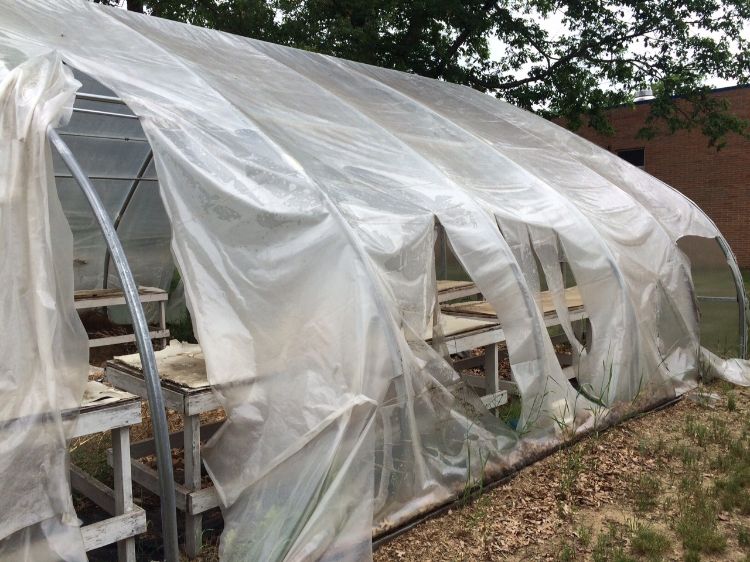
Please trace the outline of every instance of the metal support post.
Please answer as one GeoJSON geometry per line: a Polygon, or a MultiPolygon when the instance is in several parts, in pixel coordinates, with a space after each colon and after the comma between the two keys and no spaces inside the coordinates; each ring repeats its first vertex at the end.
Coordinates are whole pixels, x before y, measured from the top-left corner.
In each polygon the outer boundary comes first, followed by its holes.
{"type": "MultiPolygon", "coordinates": [[[[133,180],[124,200],[113,221],[113,227],[116,232],[123,217],[141,182],[145,173],[153,159],[153,151],[149,148],[149,152],[142,163],[136,176],[133,180]]],[[[108,247],[105,252],[102,286],[105,290],[108,286],[109,269],[111,253],[108,247]]]]}
{"type": "Polygon", "coordinates": [[[67,145],[51,125],[47,131],[48,138],[70,170],[85,195],[95,217],[103,234],[119,275],[122,287],[131,315],[145,379],[156,448],[161,505],[162,528],[165,558],[169,562],[178,562],[178,542],[174,480],[168,428],[163,397],[154,353],[144,312],[139,299],[139,293],[123,250],[109,216],[98,195],[67,145]]]}
{"type": "Polygon", "coordinates": [[[744,288],[744,284],[741,273],[737,264],[736,259],[727,242],[722,236],[718,236],[716,239],[724,254],[731,271],[735,285],[737,296],[739,324],[739,355],[741,359],[745,359],[747,355],[747,299],[744,288]]]}

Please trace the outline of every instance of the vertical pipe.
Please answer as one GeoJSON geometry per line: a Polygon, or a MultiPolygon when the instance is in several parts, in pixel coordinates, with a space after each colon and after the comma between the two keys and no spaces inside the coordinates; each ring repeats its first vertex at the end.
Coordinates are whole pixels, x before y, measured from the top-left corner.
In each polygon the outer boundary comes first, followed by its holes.
{"type": "Polygon", "coordinates": [[[113,225],[98,195],[67,145],[53,128],[49,127],[47,131],[48,138],[72,173],[87,199],[106,241],[119,275],[122,287],[133,321],[133,325],[146,383],[146,388],[154,431],[161,502],[161,512],[165,559],[169,562],[178,562],[178,545],[175,492],[172,462],[164,400],[162,393],[153,349],[145,316],[133,276],[113,225]]]}
{"type": "Polygon", "coordinates": [[[436,225],[437,233],[440,268],[439,277],[441,280],[445,280],[449,279],[448,272],[448,261],[447,238],[443,227],[438,222],[436,225]]]}
{"type": "Polygon", "coordinates": [[[734,255],[726,240],[722,236],[718,236],[716,239],[724,254],[731,271],[735,285],[737,295],[739,323],[739,355],[741,359],[747,358],[747,298],[745,292],[743,279],[734,255]]]}
{"type": "MultiPolygon", "coordinates": [[[[128,190],[125,198],[113,221],[113,227],[116,232],[126,210],[135,194],[136,191],[141,182],[141,180],[153,158],[153,152],[150,148],[147,155],[142,163],[136,176],[128,190]]],[[[102,286],[105,290],[108,286],[109,266],[110,265],[111,253],[108,246],[105,252],[103,275],[102,286]]]]}

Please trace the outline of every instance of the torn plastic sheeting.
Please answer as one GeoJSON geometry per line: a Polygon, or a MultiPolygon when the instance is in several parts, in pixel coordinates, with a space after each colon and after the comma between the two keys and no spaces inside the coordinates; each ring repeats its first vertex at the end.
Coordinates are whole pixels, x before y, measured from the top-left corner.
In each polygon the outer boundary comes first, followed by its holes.
{"type": "Polygon", "coordinates": [[[55,193],[50,150],[46,138],[47,126],[63,123],[69,116],[77,83],[62,66],[60,56],[51,53],[0,73],[0,229],[0,277],[3,289],[0,293],[0,386],[3,392],[0,415],[0,481],[5,484],[0,499],[0,559],[73,562],[87,559],[68,481],[67,442],[76,418],[63,422],[62,412],[79,408],[87,376],[88,340],[73,305],[72,262],[72,236],[55,193]]]}
{"type": "MultiPolygon", "coordinates": [[[[371,529],[386,530],[453,497],[486,474],[497,475],[548,449],[570,431],[590,427],[597,415],[682,391],[695,383],[699,368],[697,322],[687,262],[675,243],[683,235],[718,236],[715,227],[692,203],[641,171],[544,120],[467,88],[71,0],[51,8],[42,1],[27,2],[22,11],[2,0],[7,17],[0,25],[0,52],[8,65],[56,49],[69,64],[111,88],[139,117],[152,148],[162,197],[172,226],[172,247],[212,384],[230,419],[206,449],[205,462],[226,505],[222,555],[229,559],[368,558],[371,529]],[[458,260],[496,312],[506,337],[512,373],[522,396],[520,431],[514,432],[489,413],[452,368],[424,342],[435,307],[434,245],[436,220],[444,230],[458,260]],[[559,366],[538,303],[541,277],[545,278],[560,309],[560,251],[574,274],[592,329],[576,373],[592,401],[576,392],[559,366]]],[[[558,311],[564,330],[572,331],[562,309],[558,311]]]]}
{"type": "Polygon", "coordinates": [[[703,362],[703,368],[706,369],[711,376],[720,378],[734,384],[742,386],[750,386],[750,361],[736,358],[724,359],[719,357],[708,349],[701,347],[701,351],[703,362]]]}

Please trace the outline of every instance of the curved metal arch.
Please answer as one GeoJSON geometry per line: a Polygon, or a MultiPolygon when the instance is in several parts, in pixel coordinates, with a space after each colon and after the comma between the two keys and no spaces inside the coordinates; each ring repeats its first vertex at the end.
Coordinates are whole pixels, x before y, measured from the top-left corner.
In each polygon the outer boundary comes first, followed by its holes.
{"type": "Polygon", "coordinates": [[[747,332],[748,324],[747,320],[748,302],[744,287],[744,282],[735,256],[726,240],[722,235],[715,238],[725,256],[733,277],[737,294],[739,325],[739,355],[741,359],[747,359],[747,332]]]}
{"type": "Polygon", "coordinates": [[[97,193],[68,146],[51,125],[47,131],[48,140],[56,149],[78,183],[88,202],[103,234],[119,275],[125,298],[133,320],[133,325],[144,374],[149,405],[154,431],[161,502],[161,512],[165,559],[169,562],[178,562],[178,542],[174,480],[168,428],[165,410],[165,405],[153,348],[144,312],[132,273],[112,222],[97,193]]]}

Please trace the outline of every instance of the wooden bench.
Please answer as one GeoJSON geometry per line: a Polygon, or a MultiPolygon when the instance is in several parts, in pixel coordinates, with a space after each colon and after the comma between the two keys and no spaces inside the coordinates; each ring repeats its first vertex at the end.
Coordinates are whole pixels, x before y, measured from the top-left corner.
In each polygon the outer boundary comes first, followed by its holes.
{"type": "MultiPolygon", "coordinates": [[[[489,302],[482,300],[450,304],[445,304],[441,306],[441,311],[447,314],[471,318],[488,319],[497,319],[497,313],[489,302]]],[[[581,295],[576,286],[565,289],[564,295],[565,301],[572,321],[582,319],[585,312],[581,295]]],[[[553,300],[552,295],[549,291],[544,291],[539,294],[539,303],[546,320],[548,317],[557,320],[557,315],[553,300]]]]}
{"type": "MultiPolygon", "coordinates": [[[[172,448],[184,447],[184,483],[175,483],[177,508],[185,513],[185,552],[191,558],[196,557],[200,551],[202,539],[202,513],[220,505],[219,498],[213,486],[202,488],[200,440],[207,440],[217,431],[223,422],[200,426],[200,414],[221,409],[220,404],[211,389],[207,377],[204,359],[199,346],[179,343],[173,340],[165,349],[155,352],[166,407],[179,413],[184,423],[183,431],[170,434],[170,443],[172,448]]],[[[146,387],[139,356],[135,354],[116,358],[105,365],[106,378],[112,385],[147,400],[146,387]]],[[[139,459],[156,452],[153,438],[135,443],[130,448],[133,478],[136,482],[158,496],[159,492],[157,472],[139,459]]]]}
{"type": "MultiPolygon", "coordinates": [[[[186,537],[185,551],[191,558],[196,557],[201,548],[202,513],[220,505],[218,495],[213,486],[202,488],[200,442],[214,434],[222,423],[200,426],[200,414],[220,409],[220,405],[210,387],[202,353],[198,345],[181,344],[173,340],[168,347],[155,353],[166,407],[180,413],[184,423],[183,431],[170,434],[171,447],[184,447],[185,476],[183,483],[175,483],[177,507],[185,513],[186,537]]],[[[505,341],[504,332],[494,312],[486,309],[486,303],[480,302],[443,306],[442,325],[444,342],[450,354],[485,347],[485,355],[483,360],[486,377],[476,387],[485,406],[492,409],[506,403],[509,392],[516,392],[516,384],[499,379],[498,344],[505,341]],[[458,308],[463,306],[480,308],[458,308]]],[[[106,379],[116,387],[147,400],[145,381],[138,354],[114,358],[106,364],[106,379]]],[[[156,494],[159,494],[157,472],[138,459],[155,452],[153,439],[131,445],[133,480],[156,494]]],[[[448,300],[453,300],[460,291],[477,293],[473,284],[462,283],[448,300]]],[[[545,325],[552,326],[560,323],[553,311],[545,317],[545,325]]],[[[584,314],[582,310],[571,308],[571,320],[580,318],[575,314],[584,314]]],[[[432,332],[427,335],[427,342],[432,344],[432,332]]]]}
{"type": "MultiPolygon", "coordinates": [[[[75,310],[81,310],[126,305],[126,298],[120,289],[95,289],[95,290],[74,291],[75,310]]],[[[166,303],[168,299],[168,293],[160,288],[146,287],[139,287],[139,300],[143,303],[158,303],[160,308],[159,329],[148,332],[152,339],[162,339],[165,346],[170,334],[166,326],[166,303]]],[[[136,341],[135,334],[130,334],[93,338],[89,340],[90,347],[97,347],[127,343],[136,341]]]]}
{"type": "Polygon", "coordinates": [[[114,473],[114,489],[110,488],[81,469],[71,463],[70,474],[72,488],[88,498],[110,515],[107,519],[83,526],[81,530],[86,551],[93,550],[109,544],[117,543],[119,562],[135,562],[135,536],[146,531],[146,515],[144,510],[133,503],[131,469],[129,458],[130,440],[129,427],[141,423],[141,401],[138,396],[108,387],[99,382],[88,381],[80,410],[63,412],[63,419],[77,419],[72,438],[110,431],[112,438],[112,465],[114,473]]]}
{"type": "MultiPolygon", "coordinates": [[[[517,394],[517,384],[499,378],[498,345],[506,340],[495,310],[489,302],[482,300],[441,305],[441,315],[445,340],[449,353],[454,354],[484,346],[485,352],[483,362],[485,378],[472,381],[472,385],[490,395],[502,390],[517,394]]],[[[438,281],[438,300],[443,303],[467,296],[480,294],[473,283],[438,281]]],[[[568,315],[571,322],[585,320],[587,316],[580,293],[577,287],[566,288],[564,295],[568,310],[568,315]]],[[[548,328],[561,325],[550,292],[544,291],[539,294],[539,304],[543,313],[544,325],[548,328]]],[[[473,359],[455,361],[454,366],[458,371],[473,365],[477,362],[473,359]]],[[[569,369],[566,374],[570,379],[575,375],[573,369],[569,369]]]]}

